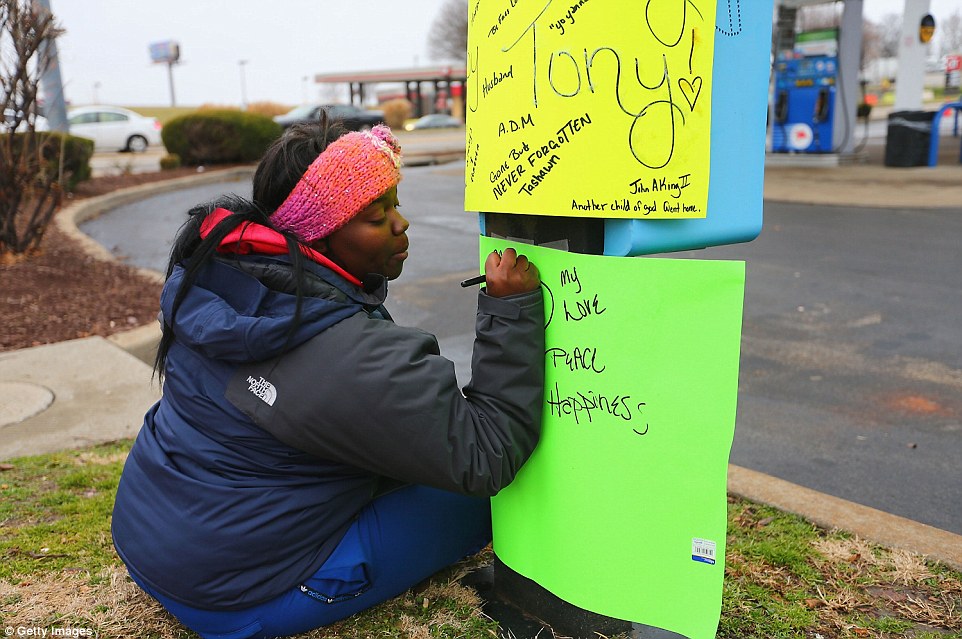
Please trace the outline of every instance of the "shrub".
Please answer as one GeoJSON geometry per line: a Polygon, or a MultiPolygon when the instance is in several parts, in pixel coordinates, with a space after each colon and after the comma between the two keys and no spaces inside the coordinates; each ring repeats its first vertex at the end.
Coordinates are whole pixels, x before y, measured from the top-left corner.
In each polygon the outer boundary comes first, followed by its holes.
{"type": "Polygon", "coordinates": [[[209,103],[205,103],[197,107],[196,111],[244,111],[273,118],[274,116],[283,114],[289,112],[291,107],[279,103],[268,101],[259,101],[248,104],[246,110],[238,106],[209,103]]]}
{"type": "Polygon", "coordinates": [[[0,260],[6,262],[17,259],[38,248],[48,224],[61,202],[64,191],[90,175],[89,159],[92,153],[92,144],[62,134],[37,132],[35,122],[28,116],[36,111],[38,90],[43,75],[56,61],[45,46],[63,33],[58,21],[48,8],[27,0],[0,0],[0,111],[0,122],[6,123],[8,112],[14,113],[13,127],[0,126],[0,260]]]}
{"type": "Polygon", "coordinates": [[[214,111],[239,111],[241,110],[239,106],[213,103],[204,103],[195,109],[198,111],[203,111],[207,112],[214,111]]]}
{"type": "Polygon", "coordinates": [[[402,129],[406,120],[410,118],[413,112],[413,107],[410,101],[402,98],[385,101],[380,106],[384,114],[385,123],[391,128],[397,130],[402,129]]]}
{"type": "Polygon", "coordinates": [[[263,101],[259,102],[253,102],[248,105],[247,112],[265,116],[273,118],[275,116],[284,114],[290,111],[291,107],[278,103],[267,101],[263,101]]]}
{"type": "MultiPolygon", "coordinates": [[[[65,179],[64,186],[71,191],[79,182],[90,179],[92,173],[90,163],[94,150],[94,141],[89,139],[60,133],[47,133],[51,140],[51,147],[59,149],[61,138],[65,138],[63,147],[64,161],[64,175],[65,179]]],[[[48,166],[53,167],[59,163],[59,155],[57,151],[53,151],[48,158],[48,166]]]]}
{"type": "Polygon", "coordinates": [[[258,160],[272,141],[281,136],[282,128],[270,118],[256,114],[233,110],[203,110],[175,118],[166,124],[161,133],[164,145],[169,153],[178,155],[185,165],[190,165],[249,162],[258,160]]]}
{"type": "Polygon", "coordinates": [[[29,133],[16,133],[13,147],[14,157],[19,158],[24,151],[30,155],[29,163],[35,163],[38,180],[48,175],[56,183],[60,168],[61,149],[63,149],[63,181],[60,186],[63,191],[71,191],[78,183],[91,177],[90,160],[93,154],[94,142],[89,139],[56,132],[36,132],[32,141],[29,133]]]}
{"type": "Polygon", "coordinates": [[[168,154],[160,158],[159,162],[161,170],[171,170],[179,168],[182,164],[180,156],[176,154],[168,154]]]}
{"type": "Polygon", "coordinates": [[[73,188],[78,182],[89,178],[91,173],[89,162],[93,149],[93,141],[56,132],[38,132],[30,130],[22,133],[7,132],[0,136],[0,258],[9,259],[11,255],[22,255],[39,245],[48,224],[61,201],[64,192],[73,188]]]}

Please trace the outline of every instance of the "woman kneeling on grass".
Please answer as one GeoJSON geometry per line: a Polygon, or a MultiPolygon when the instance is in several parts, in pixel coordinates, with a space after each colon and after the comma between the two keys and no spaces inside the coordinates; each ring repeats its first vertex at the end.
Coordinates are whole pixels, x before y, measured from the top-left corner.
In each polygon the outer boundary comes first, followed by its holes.
{"type": "Polygon", "coordinates": [[[186,625],[206,638],[275,637],[295,634],[326,625],[395,596],[444,567],[480,550],[491,540],[489,497],[510,483],[539,440],[544,350],[542,296],[537,268],[512,249],[489,255],[484,266],[488,285],[479,295],[471,383],[459,390],[452,362],[441,357],[433,335],[394,324],[384,306],[387,280],[398,278],[408,253],[407,222],[399,213],[400,145],[387,127],[349,133],[323,123],[292,128],[267,151],[253,177],[253,203],[232,197],[193,209],[176,239],[161,300],[163,333],[155,367],[164,380],[162,399],[150,409],[125,466],[111,524],[115,546],[135,582],[186,625]]]}

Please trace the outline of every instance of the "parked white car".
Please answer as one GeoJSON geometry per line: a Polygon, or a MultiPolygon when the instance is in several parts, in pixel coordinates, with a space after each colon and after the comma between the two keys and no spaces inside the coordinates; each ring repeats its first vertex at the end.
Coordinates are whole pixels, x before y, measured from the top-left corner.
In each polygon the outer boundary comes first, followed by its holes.
{"type": "Polygon", "coordinates": [[[426,129],[451,128],[458,128],[464,126],[464,122],[459,119],[447,114],[436,113],[426,115],[416,120],[406,123],[404,127],[407,131],[426,129]]]}
{"type": "Polygon", "coordinates": [[[160,135],[162,124],[153,117],[145,117],[133,111],[119,107],[103,106],[87,106],[70,109],[67,114],[71,135],[90,139],[94,141],[96,151],[118,151],[145,152],[149,146],[158,146],[162,144],[160,135]]]}

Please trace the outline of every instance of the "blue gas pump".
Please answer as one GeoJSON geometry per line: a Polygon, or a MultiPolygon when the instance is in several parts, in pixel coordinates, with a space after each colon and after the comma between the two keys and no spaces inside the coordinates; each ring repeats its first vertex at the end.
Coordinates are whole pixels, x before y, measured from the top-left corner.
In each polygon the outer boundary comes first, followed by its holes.
{"type": "Polygon", "coordinates": [[[777,152],[826,153],[833,152],[833,128],[836,88],[837,60],[836,56],[817,56],[807,58],[780,60],[776,67],[775,100],[772,135],[772,151],[777,152]]]}
{"type": "Polygon", "coordinates": [[[833,151],[835,97],[838,72],[837,45],[837,32],[833,29],[799,34],[793,51],[782,52],[776,62],[775,90],[772,123],[772,152],[813,153],[829,153],[833,151]]]}

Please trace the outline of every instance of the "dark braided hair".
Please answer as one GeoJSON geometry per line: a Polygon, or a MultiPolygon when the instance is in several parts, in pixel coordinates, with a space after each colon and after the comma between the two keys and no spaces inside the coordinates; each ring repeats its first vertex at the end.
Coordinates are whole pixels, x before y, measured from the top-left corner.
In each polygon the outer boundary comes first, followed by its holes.
{"type": "Polygon", "coordinates": [[[252,179],[252,201],[233,195],[225,195],[211,202],[194,207],[188,211],[188,218],[178,231],[172,247],[166,273],[168,280],[178,264],[185,270],[171,307],[170,316],[162,319],[162,334],[154,364],[154,375],[163,380],[167,356],[175,338],[173,328],[176,313],[198,276],[217,254],[217,248],[226,236],[239,225],[252,223],[265,226],[279,232],[285,237],[295,283],[296,307],[287,336],[292,336],[299,326],[303,299],[304,257],[297,238],[292,232],[278,229],[271,224],[269,216],[282,204],[309,166],[328,145],[346,132],[338,122],[329,122],[324,114],[319,122],[295,124],[269,147],[258,164],[252,179]],[[217,208],[227,209],[231,214],[218,223],[204,239],[200,234],[201,226],[206,217],[217,208]]]}

